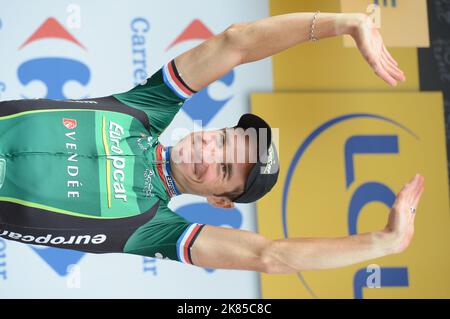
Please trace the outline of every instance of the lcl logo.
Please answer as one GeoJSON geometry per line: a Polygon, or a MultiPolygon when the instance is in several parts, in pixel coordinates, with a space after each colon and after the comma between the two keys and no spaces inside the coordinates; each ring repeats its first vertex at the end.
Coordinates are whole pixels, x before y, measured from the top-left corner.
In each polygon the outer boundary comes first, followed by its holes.
{"type": "MultiPolygon", "coordinates": [[[[295,170],[301,168],[300,163],[304,154],[320,135],[332,127],[347,121],[362,119],[371,119],[388,123],[399,128],[419,141],[418,136],[408,128],[392,119],[380,115],[367,113],[351,113],[334,118],[322,124],[311,132],[298,147],[289,166],[283,190],[282,205],[282,218],[283,230],[285,238],[289,238],[288,213],[289,191],[295,170]]],[[[354,157],[361,154],[378,156],[383,155],[399,154],[399,135],[382,135],[378,134],[370,135],[361,135],[355,134],[348,137],[344,142],[345,184],[348,192],[355,181],[355,174],[354,157]]],[[[357,226],[360,213],[367,204],[374,202],[382,203],[390,208],[394,203],[396,195],[389,186],[379,181],[366,181],[356,188],[350,198],[347,214],[348,235],[357,234],[357,226]]],[[[408,269],[405,265],[398,267],[380,267],[376,269],[380,279],[379,287],[405,287],[409,286],[408,269]]],[[[371,275],[366,268],[356,270],[353,280],[353,286],[354,298],[359,299],[363,297],[363,288],[367,287],[366,283],[371,275]]],[[[316,297],[313,289],[307,282],[300,272],[298,276],[301,283],[312,296],[316,297]]]]}

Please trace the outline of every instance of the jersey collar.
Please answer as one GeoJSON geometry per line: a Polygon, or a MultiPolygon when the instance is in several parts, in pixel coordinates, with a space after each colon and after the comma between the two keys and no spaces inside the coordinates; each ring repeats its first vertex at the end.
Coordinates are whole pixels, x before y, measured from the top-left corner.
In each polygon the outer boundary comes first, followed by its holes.
{"type": "Polygon", "coordinates": [[[169,196],[169,197],[173,197],[181,194],[181,193],[176,186],[175,181],[172,175],[170,164],[170,155],[171,147],[164,147],[163,145],[159,144],[156,149],[157,169],[158,174],[163,184],[165,189],[169,196]]]}

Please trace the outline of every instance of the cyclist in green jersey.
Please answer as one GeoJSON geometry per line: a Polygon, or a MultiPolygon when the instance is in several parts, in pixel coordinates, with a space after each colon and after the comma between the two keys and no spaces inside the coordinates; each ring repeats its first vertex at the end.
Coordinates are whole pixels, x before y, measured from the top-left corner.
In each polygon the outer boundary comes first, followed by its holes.
{"type": "Polygon", "coordinates": [[[221,33],[170,61],[143,83],[127,92],[106,97],[82,100],[21,100],[0,102],[0,237],[20,242],[99,253],[119,252],[165,258],[209,268],[244,269],[270,273],[292,273],[300,270],[339,267],[402,251],[410,244],[413,233],[415,211],[424,188],[422,176],[416,175],[399,193],[390,213],[387,225],[383,230],[341,238],[293,239],[271,240],[253,232],[188,222],[167,207],[171,197],[184,193],[205,196],[211,205],[224,208],[234,207],[234,203],[246,203],[256,201],[273,188],[279,173],[277,152],[271,140],[271,128],[263,119],[251,114],[244,114],[237,124],[227,129],[191,133],[172,147],[164,146],[157,140],[187,99],[237,66],[268,57],[302,42],[345,34],[352,36],[363,56],[378,76],[391,85],[406,78],[386,49],[378,30],[369,17],[363,14],[316,13],[285,14],[248,23],[234,24],[221,33]]]}

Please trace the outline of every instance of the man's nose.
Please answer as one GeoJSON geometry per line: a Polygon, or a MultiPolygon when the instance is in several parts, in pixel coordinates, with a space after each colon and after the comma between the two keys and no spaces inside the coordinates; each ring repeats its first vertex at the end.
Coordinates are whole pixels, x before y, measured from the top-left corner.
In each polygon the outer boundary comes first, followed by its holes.
{"type": "Polygon", "coordinates": [[[214,160],[216,155],[220,155],[220,152],[222,148],[220,137],[220,135],[216,134],[204,134],[202,139],[203,145],[203,155],[205,159],[214,160]]]}

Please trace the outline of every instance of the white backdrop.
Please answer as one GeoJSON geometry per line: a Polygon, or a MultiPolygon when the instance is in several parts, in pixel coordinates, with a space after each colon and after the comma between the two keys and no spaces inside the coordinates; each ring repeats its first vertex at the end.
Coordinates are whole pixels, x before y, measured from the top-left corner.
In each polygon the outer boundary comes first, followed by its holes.
{"type": "MultiPolygon", "coordinates": [[[[130,89],[144,76],[149,76],[172,58],[200,43],[213,34],[217,34],[235,22],[252,21],[269,15],[269,0],[221,0],[109,1],[18,1],[0,0],[0,100],[27,98],[79,98],[105,96],[130,89]]],[[[220,270],[212,271],[167,261],[122,254],[95,255],[30,246],[0,239],[0,298],[231,298],[260,298],[259,274],[245,271],[220,270]]],[[[163,144],[173,145],[179,136],[173,136],[174,129],[182,127],[190,131],[194,128],[193,120],[201,119],[205,129],[234,125],[242,113],[248,112],[250,91],[272,91],[272,66],[269,58],[258,62],[237,67],[231,72],[199,93],[187,103],[161,138],[163,144]]],[[[190,220],[256,231],[255,205],[238,205],[236,210],[226,212],[209,207],[203,198],[184,195],[171,201],[171,207],[190,220]]]]}

